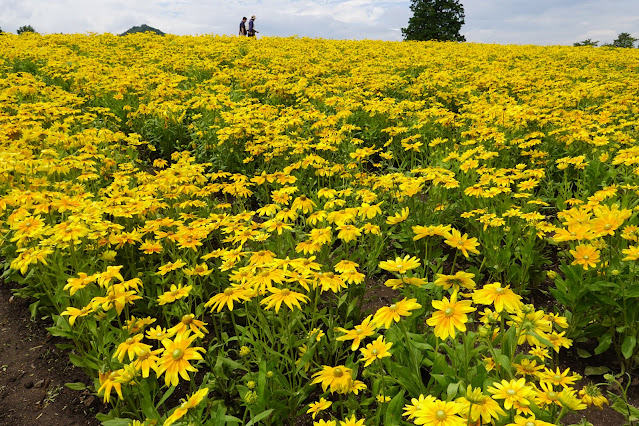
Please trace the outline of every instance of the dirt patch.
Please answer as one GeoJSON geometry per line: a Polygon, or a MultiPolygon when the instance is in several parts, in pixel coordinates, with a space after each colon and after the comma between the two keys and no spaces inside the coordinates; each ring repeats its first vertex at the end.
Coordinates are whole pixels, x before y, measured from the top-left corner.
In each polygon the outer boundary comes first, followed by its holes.
{"type": "Polygon", "coordinates": [[[100,425],[94,416],[103,406],[101,400],[87,391],[77,391],[66,388],[65,383],[83,382],[88,384],[89,380],[82,370],[70,364],[67,354],[55,346],[64,341],[50,336],[45,328],[49,325],[42,321],[31,321],[28,302],[11,296],[10,285],[0,282],[0,426],[23,426],[42,425],[55,426],[78,425],[100,425]]]}

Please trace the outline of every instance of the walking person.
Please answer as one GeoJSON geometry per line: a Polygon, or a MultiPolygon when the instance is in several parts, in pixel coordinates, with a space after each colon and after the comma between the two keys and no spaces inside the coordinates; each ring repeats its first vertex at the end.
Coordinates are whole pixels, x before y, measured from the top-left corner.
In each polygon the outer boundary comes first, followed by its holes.
{"type": "Polygon", "coordinates": [[[246,25],[247,18],[243,16],[242,20],[239,25],[239,36],[247,36],[247,32],[246,25]]]}
{"type": "Polygon", "coordinates": [[[257,32],[258,33],[260,32],[256,30],[255,29],[254,22],[256,18],[256,16],[254,15],[252,15],[250,20],[249,23],[248,33],[248,37],[255,37],[257,32]]]}

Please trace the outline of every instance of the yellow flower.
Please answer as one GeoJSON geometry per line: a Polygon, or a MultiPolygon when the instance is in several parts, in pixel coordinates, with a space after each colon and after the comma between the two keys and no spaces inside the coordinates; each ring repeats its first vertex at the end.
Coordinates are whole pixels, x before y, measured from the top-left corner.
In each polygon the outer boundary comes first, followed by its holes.
{"type": "Polygon", "coordinates": [[[409,209],[410,208],[406,207],[399,212],[392,216],[387,217],[386,222],[389,225],[394,225],[400,223],[404,221],[408,218],[409,213],[409,209]]]}
{"type": "Polygon", "coordinates": [[[363,358],[365,362],[364,367],[368,366],[377,359],[382,359],[382,358],[391,356],[391,354],[388,350],[392,347],[393,343],[385,341],[383,336],[379,336],[376,340],[362,348],[359,350],[362,352],[363,358]]]}
{"type": "Polygon", "coordinates": [[[164,293],[158,297],[158,301],[160,306],[173,302],[187,296],[192,288],[192,286],[188,286],[184,287],[180,283],[177,287],[174,283],[170,286],[170,290],[164,293]]]}
{"type": "Polygon", "coordinates": [[[443,287],[445,291],[452,287],[454,292],[460,290],[460,286],[465,288],[471,290],[475,288],[475,283],[472,279],[476,274],[459,271],[453,275],[437,274],[437,278],[434,282],[434,284],[443,287]]]}
{"type": "Polygon", "coordinates": [[[282,303],[285,303],[292,311],[294,306],[301,310],[300,302],[306,303],[309,299],[308,297],[298,292],[292,291],[288,289],[280,289],[272,287],[269,290],[272,294],[261,301],[260,303],[266,305],[265,309],[269,309],[275,306],[275,312],[278,313],[282,303]]]}
{"type": "Polygon", "coordinates": [[[329,408],[332,404],[332,402],[327,400],[324,398],[320,398],[320,400],[309,404],[309,408],[306,413],[308,414],[312,413],[312,419],[315,419],[316,415],[320,412],[329,408]]]}
{"type": "Polygon", "coordinates": [[[420,266],[420,262],[417,258],[407,255],[403,258],[397,256],[395,260],[383,261],[379,263],[379,267],[384,270],[392,272],[396,272],[400,274],[405,274],[409,270],[415,269],[420,266]]]}
{"type": "Polygon", "coordinates": [[[460,417],[462,405],[456,402],[436,400],[431,402],[427,402],[419,406],[414,415],[414,422],[419,425],[430,426],[463,426],[467,424],[466,420],[460,417]]]}
{"type": "Polygon", "coordinates": [[[505,307],[507,311],[514,312],[518,310],[521,304],[521,297],[510,290],[509,286],[502,287],[500,282],[496,282],[491,284],[486,284],[482,289],[474,290],[472,297],[474,303],[488,305],[494,304],[495,311],[502,312],[505,307]]]}
{"type": "Polygon", "coordinates": [[[534,397],[534,390],[526,384],[525,378],[520,378],[522,379],[508,381],[503,379],[501,383],[497,382],[487,388],[488,392],[494,395],[493,398],[498,399],[504,399],[504,408],[509,411],[516,403],[527,407],[530,403],[529,398],[534,397]]]}
{"type": "Polygon", "coordinates": [[[342,426],[364,426],[365,420],[367,419],[363,419],[357,420],[355,416],[353,414],[350,419],[347,419],[343,421],[340,421],[339,425],[342,426]]]}
{"type": "Polygon", "coordinates": [[[118,376],[119,375],[118,371],[109,372],[109,371],[104,373],[99,372],[99,381],[101,386],[98,390],[98,395],[103,391],[104,402],[107,403],[110,401],[111,390],[114,388],[121,400],[123,397],[121,387],[121,383],[117,382],[118,376]]]}
{"type": "Polygon", "coordinates": [[[169,426],[182,417],[187,413],[189,409],[194,408],[202,402],[209,392],[208,388],[205,388],[198,391],[186,399],[173,413],[164,423],[163,426],[169,426]]]}
{"type": "Polygon", "coordinates": [[[376,330],[375,324],[371,322],[372,315],[369,315],[361,324],[355,327],[351,331],[341,327],[337,328],[336,330],[345,334],[336,338],[337,341],[353,340],[351,347],[351,350],[356,351],[363,339],[374,334],[376,330]]]}
{"type": "Polygon", "coordinates": [[[416,299],[410,299],[404,298],[404,299],[389,306],[382,307],[378,309],[373,318],[373,323],[378,327],[384,326],[385,328],[389,328],[393,321],[398,322],[400,321],[402,316],[410,316],[412,310],[419,309],[422,307],[420,304],[416,303],[416,299]]]}
{"type": "Polygon", "coordinates": [[[134,362],[134,367],[142,372],[142,377],[145,378],[149,377],[149,374],[151,369],[155,371],[157,370],[157,364],[160,360],[157,355],[163,350],[159,349],[152,351],[149,349],[143,349],[137,353],[137,358],[134,362]]]}
{"type": "Polygon", "coordinates": [[[500,407],[498,403],[488,396],[483,394],[481,388],[473,388],[469,385],[466,391],[466,395],[455,400],[461,407],[460,413],[467,416],[470,412],[470,420],[475,423],[479,423],[480,417],[482,425],[491,423],[492,419],[497,419],[501,416],[506,415],[505,411],[500,407]]]}
{"type": "Polygon", "coordinates": [[[338,233],[337,237],[345,242],[349,242],[354,240],[361,235],[361,230],[357,227],[353,225],[347,224],[341,224],[336,227],[339,232],[338,233]]]}
{"type": "Polygon", "coordinates": [[[593,405],[601,409],[603,408],[603,404],[609,404],[609,403],[605,396],[603,396],[599,387],[591,383],[583,387],[579,392],[582,400],[588,407],[593,405]]]}
{"type": "Polygon", "coordinates": [[[134,336],[127,338],[126,341],[121,343],[115,353],[114,352],[113,358],[117,358],[119,362],[123,362],[124,357],[128,354],[129,360],[133,360],[138,352],[145,350],[149,350],[151,346],[140,342],[144,335],[140,333],[134,336]]]}
{"type": "Polygon", "coordinates": [[[180,322],[176,325],[168,330],[168,333],[171,335],[181,334],[186,332],[190,330],[192,332],[198,337],[204,337],[204,333],[208,333],[208,329],[204,325],[208,325],[202,321],[195,319],[195,314],[188,314],[183,316],[180,322]]]}
{"type": "Polygon", "coordinates": [[[514,423],[510,423],[506,426],[552,426],[552,424],[538,419],[537,420],[534,414],[531,414],[530,417],[525,417],[516,415],[514,419],[514,423]]]}
{"type": "Polygon", "coordinates": [[[67,316],[65,315],[69,315],[69,322],[70,326],[73,326],[75,322],[78,317],[83,317],[95,311],[90,305],[79,309],[73,307],[69,307],[59,315],[67,316]]]}
{"type": "Polygon", "coordinates": [[[165,382],[166,386],[177,386],[179,382],[178,374],[185,380],[190,380],[188,371],[194,372],[198,370],[192,366],[188,361],[195,360],[202,360],[203,358],[198,352],[205,352],[205,349],[200,347],[189,347],[197,335],[189,336],[189,331],[176,335],[175,340],[163,339],[162,343],[164,350],[156,371],[158,376],[165,374],[165,382]]]}
{"type": "Polygon", "coordinates": [[[316,422],[313,422],[313,426],[337,426],[337,422],[334,420],[332,420],[326,421],[322,419],[316,422]]]}
{"type": "Polygon", "coordinates": [[[464,333],[466,329],[465,323],[469,320],[466,314],[477,309],[471,306],[471,301],[457,301],[457,293],[454,293],[450,299],[444,297],[442,301],[432,301],[432,305],[437,311],[427,320],[427,324],[436,327],[434,331],[435,335],[445,341],[449,336],[455,338],[457,329],[464,333]]]}
{"type": "Polygon", "coordinates": [[[543,372],[539,373],[538,376],[541,382],[546,382],[556,386],[562,385],[563,389],[573,385],[577,380],[581,379],[580,375],[569,375],[570,371],[570,367],[561,372],[558,366],[555,372],[546,368],[543,372]]]}
{"type": "Polygon", "coordinates": [[[468,238],[468,234],[461,234],[457,229],[453,229],[450,233],[446,235],[444,242],[450,246],[459,250],[460,250],[465,257],[468,258],[468,253],[475,254],[479,254],[479,252],[476,248],[480,244],[477,242],[477,238],[468,238]]]}
{"type": "Polygon", "coordinates": [[[232,287],[227,287],[223,292],[216,295],[212,297],[209,301],[205,303],[205,307],[211,307],[212,310],[217,310],[218,313],[224,308],[225,304],[231,312],[232,311],[234,302],[245,301],[250,300],[249,291],[246,290],[238,286],[234,286],[232,287]]]}
{"type": "Polygon", "coordinates": [[[324,392],[329,388],[331,393],[335,392],[344,394],[348,392],[353,382],[351,369],[344,366],[338,366],[334,367],[328,366],[323,366],[321,371],[313,374],[314,379],[312,384],[320,383],[324,392]]]}
{"type": "Polygon", "coordinates": [[[569,251],[575,259],[571,264],[573,265],[577,264],[583,266],[584,270],[588,270],[590,266],[594,268],[601,258],[599,258],[600,252],[595,247],[589,244],[581,244],[576,247],[575,250],[571,250],[569,251]]]}

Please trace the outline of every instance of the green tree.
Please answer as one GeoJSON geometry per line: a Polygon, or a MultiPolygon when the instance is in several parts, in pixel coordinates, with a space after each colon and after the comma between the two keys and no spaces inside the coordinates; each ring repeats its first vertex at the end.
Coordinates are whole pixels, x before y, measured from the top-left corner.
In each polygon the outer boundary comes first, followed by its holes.
{"type": "Polygon", "coordinates": [[[465,41],[465,37],[459,33],[461,28],[464,23],[464,9],[462,4],[457,0],[413,0],[410,8],[414,15],[409,20],[407,28],[402,28],[402,33],[405,40],[423,40],[456,41],[465,41]]]}
{"type": "Polygon", "coordinates": [[[616,47],[627,48],[633,48],[635,43],[638,39],[625,32],[621,32],[617,37],[618,38],[614,40],[612,45],[616,47]]]}
{"type": "Polygon", "coordinates": [[[34,28],[30,25],[24,25],[19,28],[18,27],[17,33],[18,35],[29,32],[35,33],[36,32],[34,28]]]}
{"type": "Polygon", "coordinates": [[[599,41],[592,41],[592,39],[586,39],[586,40],[579,42],[572,43],[574,44],[572,45],[577,47],[581,46],[591,46],[595,47],[598,45],[599,41]]]}

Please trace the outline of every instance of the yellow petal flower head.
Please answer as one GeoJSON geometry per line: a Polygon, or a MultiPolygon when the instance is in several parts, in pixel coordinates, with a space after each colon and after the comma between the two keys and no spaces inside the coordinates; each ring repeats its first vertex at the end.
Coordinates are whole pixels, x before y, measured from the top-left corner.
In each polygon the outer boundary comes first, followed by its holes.
{"type": "Polygon", "coordinates": [[[350,419],[347,419],[343,421],[340,421],[339,426],[364,426],[365,422],[366,419],[363,419],[357,420],[355,416],[353,414],[350,419]]]}
{"type": "Polygon", "coordinates": [[[282,303],[285,303],[292,311],[294,306],[301,310],[300,302],[305,303],[310,299],[301,293],[290,290],[286,288],[282,289],[271,287],[269,290],[272,294],[261,301],[260,303],[266,305],[265,309],[270,309],[275,305],[275,312],[278,313],[282,303]]]}
{"type": "Polygon", "coordinates": [[[158,304],[161,306],[166,304],[171,303],[184,297],[188,296],[193,286],[185,286],[185,287],[181,284],[178,285],[172,284],[169,291],[167,291],[158,297],[158,304]]]}
{"type": "Polygon", "coordinates": [[[165,374],[165,382],[166,386],[177,386],[179,382],[178,374],[185,380],[190,380],[188,373],[189,371],[194,372],[198,370],[191,365],[189,361],[194,360],[201,360],[203,359],[199,352],[205,352],[205,349],[200,347],[190,347],[191,343],[197,338],[197,335],[189,336],[190,332],[186,331],[177,335],[174,340],[166,339],[162,340],[162,345],[165,347],[157,369],[157,376],[165,374]]]}
{"type": "Polygon", "coordinates": [[[463,255],[467,258],[469,253],[474,254],[480,254],[476,247],[480,245],[477,241],[477,238],[469,238],[467,234],[461,234],[457,229],[452,229],[450,233],[446,236],[444,242],[448,245],[461,251],[463,255]]]}
{"type": "Polygon", "coordinates": [[[603,396],[599,387],[591,383],[590,383],[579,391],[582,401],[588,406],[593,405],[602,410],[604,404],[609,404],[609,403],[605,396],[603,396]]]}
{"type": "Polygon", "coordinates": [[[425,403],[418,408],[414,414],[414,423],[418,425],[431,426],[463,426],[468,422],[460,416],[462,405],[452,401],[447,402],[439,400],[436,400],[431,402],[425,403]]]}
{"type": "Polygon", "coordinates": [[[404,299],[389,306],[385,306],[378,309],[373,318],[373,323],[378,327],[383,326],[388,329],[393,322],[399,322],[402,316],[410,316],[413,310],[420,309],[422,306],[416,302],[416,299],[410,299],[404,298],[404,299]]]}
{"type": "Polygon", "coordinates": [[[383,336],[379,336],[376,340],[368,344],[365,348],[361,348],[362,355],[365,362],[364,367],[368,366],[376,360],[391,356],[389,350],[393,344],[393,343],[385,341],[383,336]]]}
{"type": "Polygon", "coordinates": [[[472,296],[473,302],[478,304],[489,305],[493,304],[496,312],[501,312],[505,309],[509,312],[515,312],[520,309],[521,303],[521,297],[513,292],[510,288],[510,286],[502,287],[501,283],[497,282],[491,284],[487,284],[481,289],[474,291],[472,296]]]}
{"type": "Polygon", "coordinates": [[[407,420],[410,420],[414,418],[416,413],[420,410],[425,409],[426,405],[433,402],[437,399],[431,395],[424,396],[420,394],[418,398],[412,398],[410,404],[406,404],[403,408],[404,410],[403,416],[407,416],[407,420]]]}
{"type": "Polygon", "coordinates": [[[108,371],[104,373],[99,373],[99,381],[101,386],[98,390],[98,395],[103,391],[103,399],[105,403],[108,403],[110,400],[111,389],[115,389],[116,392],[120,399],[123,399],[121,388],[121,383],[117,382],[118,376],[118,371],[108,371]]]}
{"type": "Polygon", "coordinates": [[[417,258],[413,256],[406,255],[404,258],[398,257],[394,260],[383,261],[379,263],[379,267],[384,270],[391,272],[396,272],[400,274],[405,274],[409,270],[415,269],[420,266],[420,262],[417,258]]]}
{"type": "Polygon", "coordinates": [[[465,397],[456,398],[456,402],[461,405],[461,414],[466,415],[470,412],[470,420],[474,423],[479,423],[480,417],[482,425],[491,423],[492,419],[497,419],[501,416],[506,415],[505,411],[500,407],[498,403],[488,396],[483,394],[481,388],[474,388],[470,385],[468,385],[465,397]]]}
{"type": "Polygon", "coordinates": [[[510,423],[506,426],[552,426],[552,424],[538,419],[537,420],[534,414],[531,414],[530,417],[525,417],[516,415],[514,419],[514,423],[510,423]]]}
{"type": "Polygon", "coordinates": [[[446,340],[449,336],[455,338],[457,329],[462,332],[466,332],[465,322],[469,321],[466,314],[477,309],[471,306],[471,301],[467,300],[463,301],[457,301],[457,293],[453,293],[450,299],[444,297],[442,301],[432,301],[432,305],[437,311],[427,320],[427,324],[435,327],[434,334],[442,340],[446,340]]]}
{"type": "Polygon", "coordinates": [[[141,333],[128,338],[118,346],[118,348],[114,354],[112,358],[117,358],[119,362],[123,362],[125,355],[128,354],[129,360],[133,360],[135,358],[136,354],[143,350],[147,350],[151,349],[151,346],[143,343],[141,343],[141,339],[145,336],[141,333]]]}
{"type": "Polygon", "coordinates": [[[364,319],[362,323],[351,330],[346,329],[341,327],[337,328],[336,330],[345,334],[336,338],[336,340],[340,341],[353,340],[351,347],[353,351],[357,350],[362,340],[374,334],[377,328],[371,320],[373,315],[369,315],[368,317],[364,319]]]}
{"type": "Polygon", "coordinates": [[[409,213],[409,209],[410,208],[406,207],[399,212],[392,216],[387,217],[386,223],[389,225],[394,225],[400,223],[404,221],[408,218],[409,213]]]}
{"type": "Polygon", "coordinates": [[[492,394],[494,399],[504,399],[504,407],[506,410],[510,410],[516,402],[527,407],[530,403],[529,398],[534,397],[534,390],[526,384],[525,377],[518,380],[503,380],[500,382],[493,383],[493,386],[490,386],[486,389],[492,394]]]}
{"type": "Polygon", "coordinates": [[[327,400],[324,398],[320,398],[320,400],[309,404],[309,408],[306,413],[311,414],[312,412],[312,419],[315,419],[316,415],[320,412],[329,408],[332,404],[332,402],[327,400]]]}
{"type": "Polygon", "coordinates": [[[591,267],[595,267],[600,260],[600,252],[593,245],[589,244],[579,244],[575,249],[569,251],[575,259],[571,264],[574,265],[581,265],[586,271],[591,267]]]}
{"type": "Polygon", "coordinates": [[[234,306],[234,302],[237,302],[250,300],[250,292],[239,286],[234,286],[225,288],[224,292],[218,294],[214,296],[205,303],[205,307],[211,307],[211,310],[217,310],[219,313],[226,305],[231,312],[234,306]]]}
{"type": "Polygon", "coordinates": [[[321,371],[318,372],[313,375],[314,379],[312,384],[320,383],[324,392],[329,388],[331,393],[335,392],[344,394],[348,392],[353,382],[352,375],[352,370],[342,365],[334,367],[328,366],[323,366],[321,371]]]}
{"type": "Polygon", "coordinates": [[[472,278],[474,278],[475,274],[462,271],[458,271],[453,275],[437,274],[437,278],[434,282],[434,284],[443,287],[444,290],[448,290],[452,287],[454,291],[459,291],[460,287],[471,290],[475,288],[475,283],[472,278]]]}

